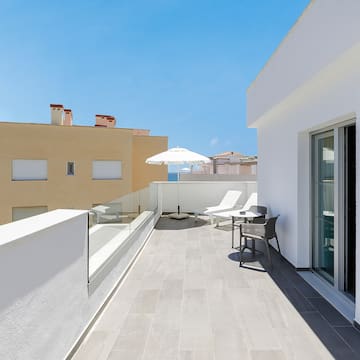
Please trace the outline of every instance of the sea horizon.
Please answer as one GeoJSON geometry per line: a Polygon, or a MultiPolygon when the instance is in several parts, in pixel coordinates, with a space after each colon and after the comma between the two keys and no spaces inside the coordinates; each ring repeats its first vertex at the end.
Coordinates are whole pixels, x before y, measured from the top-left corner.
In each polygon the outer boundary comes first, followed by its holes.
{"type": "Polygon", "coordinates": [[[169,172],[168,175],[168,181],[177,181],[177,173],[175,172],[169,172]]]}

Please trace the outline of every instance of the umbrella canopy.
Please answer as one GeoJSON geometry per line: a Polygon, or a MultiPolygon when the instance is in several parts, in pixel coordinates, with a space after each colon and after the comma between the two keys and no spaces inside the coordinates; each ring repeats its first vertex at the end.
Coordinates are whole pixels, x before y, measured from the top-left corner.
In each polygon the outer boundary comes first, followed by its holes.
{"type": "Polygon", "coordinates": [[[166,151],[153,156],[146,159],[146,164],[163,165],[178,165],[186,163],[189,164],[199,164],[208,163],[212,161],[210,159],[200,154],[191,151],[185,148],[181,148],[177,147],[178,148],[172,148],[166,151]]]}
{"type": "MultiPolygon", "coordinates": [[[[165,165],[198,164],[208,163],[212,161],[203,155],[193,152],[187,149],[183,148],[176,147],[148,158],[145,162],[148,164],[159,165],[165,165]]],[[[177,213],[170,214],[169,217],[180,220],[190,216],[187,214],[180,213],[179,196],[179,186],[177,186],[177,191],[178,209],[177,213]]],[[[179,181],[179,169],[177,179],[179,181]]]]}

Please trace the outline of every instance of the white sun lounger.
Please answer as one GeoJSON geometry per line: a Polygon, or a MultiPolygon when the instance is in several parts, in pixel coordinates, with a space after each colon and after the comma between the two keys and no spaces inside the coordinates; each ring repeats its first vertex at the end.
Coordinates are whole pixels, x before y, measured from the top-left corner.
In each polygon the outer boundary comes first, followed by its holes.
{"type": "Polygon", "coordinates": [[[235,190],[228,190],[219,204],[215,206],[209,207],[201,211],[196,211],[194,212],[195,218],[196,219],[199,214],[205,214],[209,216],[212,224],[213,218],[212,214],[216,212],[218,212],[235,209],[237,203],[242,193],[241,191],[235,190]]]}
{"type": "MultiPolygon", "coordinates": [[[[233,214],[231,211],[227,210],[228,211],[223,211],[213,212],[212,215],[216,220],[216,226],[218,226],[221,219],[227,220],[230,219],[233,214]]],[[[249,210],[250,206],[257,205],[257,191],[253,193],[252,192],[245,204],[241,209],[237,209],[236,211],[245,211],[249,210]]]]}

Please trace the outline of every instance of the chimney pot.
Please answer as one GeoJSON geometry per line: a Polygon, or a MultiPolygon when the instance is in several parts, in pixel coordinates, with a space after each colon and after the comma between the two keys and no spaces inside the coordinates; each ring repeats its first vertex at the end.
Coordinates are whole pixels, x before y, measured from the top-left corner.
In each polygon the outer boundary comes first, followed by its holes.
{"type": "Polygon", "coordinates": [[[63,125],[70,126],[72,126],[73,117],[72,110],[70,109],[64,109],[64,111],[65,115],[63,125]]]}
{"type": "Polygon", "coordinates": [[[105,115],[97,114],[96,116],[95,114],[96,122],[95,126],[98,127],[106,127],[111,128],[109,127],[114,127],[116,123],[116,120],[114,116],[109,115],[105,115]]]}
{"type": "Polygon", "coordinates": [[[51,124],[56,125],[63,125],[64,119],[64,109],[63,105],[59,104],[50,104],[51,114],[51,124]]]}

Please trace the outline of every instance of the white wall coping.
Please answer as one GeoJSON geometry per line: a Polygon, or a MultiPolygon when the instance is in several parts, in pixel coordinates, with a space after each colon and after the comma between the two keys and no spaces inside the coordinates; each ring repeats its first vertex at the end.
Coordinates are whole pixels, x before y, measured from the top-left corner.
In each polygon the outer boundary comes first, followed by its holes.
{"type": "MultiPolygon", "coordinates": [[[[119,230],[119,233],[112,238],[100,249],[90,257],[89,275],[90,283],[96,274],[102,267],[111,257],[116,252],[120,250],[126,243],[133,231],[137,229],[147,220],[154,215],[154,211],[144,211],[134,220],[123,229],[119,230]]],[[[102,227],[97,225],[95,231],[99,231],[102,227]]]]}
{"type": "Polygon", "coordinates": [[[249,86],[248,85],[247,91],[251,89],[257,82],[269,65],[274,59],[277,55],[282,47],[284,46],[287,41],[289,41],[290,35],[294,33],[302,20],[313,5],[315,0],[311,0],[307,6],[305,8],[298,18],[293,24],[287,33],[284,37],[280,42],[268,59],[249,86]]]}
{"type": "MultiPolygon", "coordinates": [[[[109,240],[104,246],[91,256],[89,260],[90,264],[89,269],[89,276],[90,282],[96,273],[101,267],[114,253],[116,251],[123,245],[125,241],[129,236],[129,226],[126,228],[119,230],[119,233],[109,240]]],[[[95,230],[99,232],[99,229],[95,230]]]]}
{"type": "Polygon", "coordinates": [[[199,181],[193,180],[185,181],[182,180],[178,181],[155,181],[151,183],[158,184],[196,184],[198,185],[203,183],[206,184],[216,184],[235,183],[257,183],[257,180],[228,180],[222,181],[224,180],[214,181],[209,180],[199,181]]]}
{"type": "Polygon", "coordinates": [[[45,229],[66,221],[72,218],[80,216],[89,212],[86,210],[60,209],[56,210],[52,211],[27,218],[10,223],[2,225],[0,225],[0,246],[6,244],[24,237],[28,235],[45,229]]]}

